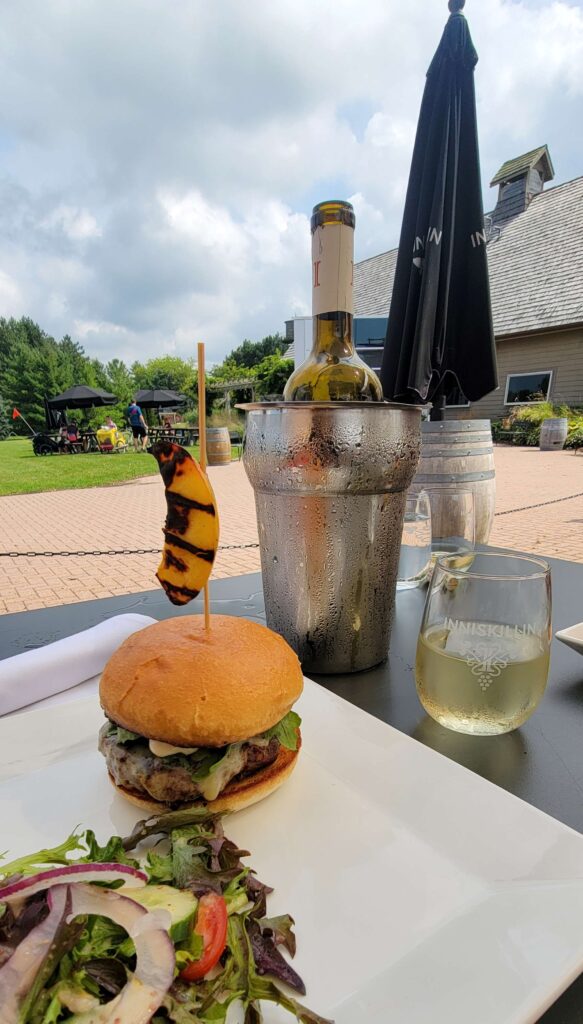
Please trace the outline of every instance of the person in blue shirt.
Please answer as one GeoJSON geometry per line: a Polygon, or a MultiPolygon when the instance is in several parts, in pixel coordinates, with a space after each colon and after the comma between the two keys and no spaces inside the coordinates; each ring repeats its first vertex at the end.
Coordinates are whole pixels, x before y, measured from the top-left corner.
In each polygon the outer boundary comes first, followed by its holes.
{"type": "Polygon", "coordinates": [[[128,408],[127,413],[132,431],[134,442],[134,447],[136,451],[141,450],[145,450],[147,445],[147,426],[144,419],[141,408],[133,401],[128,408]]]}

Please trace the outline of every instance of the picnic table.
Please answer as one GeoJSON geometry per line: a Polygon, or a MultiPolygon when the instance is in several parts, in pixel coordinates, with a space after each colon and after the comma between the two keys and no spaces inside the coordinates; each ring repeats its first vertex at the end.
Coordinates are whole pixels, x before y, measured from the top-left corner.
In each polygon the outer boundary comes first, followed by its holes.
{"type": "Polygon", "coordinates": [[[197,427],[152,427],[148,429],[148,434],[149,438],[152,443],[162,439],[172,441],[184,446],[193,446],[198,440],[199,432],[197,427]]]}
{"type": "MultiPolygon", "coordinates": [[[[389,659],[386,663],[357,676],[314,676],[315,680],[341,697],[487,779],[576,830],[583,831],[583,760],[580,753],[583,716],[583,658],[553,639],[550,676],[547,691],[539,709],[517,732],[495,737],[468,737],[444,729],[427,719],[418,701],[412,674],[416,643],[425,597],[424,589],[399,592],[389,659]]],[[[3,658],[59,639],[126,611],[139,612],[160,619],[201,611],[202,598],[181,609],[171,606],[160,589],[152,591],[34,611],[0,616],[0,649],[3,658]]],[[[265,617],[260,573],[213,581],[210,586],[211,609],[222,614],[240,615],[263,622],[265,617]]],[[[550,558],[553,577],[553,630],[564,629],[583,617],[583,565],[550,558]]],[[[582,975],[540,1019],[540,1024],[580,1024],[582,1019],[583,985],[582,975]]]]}

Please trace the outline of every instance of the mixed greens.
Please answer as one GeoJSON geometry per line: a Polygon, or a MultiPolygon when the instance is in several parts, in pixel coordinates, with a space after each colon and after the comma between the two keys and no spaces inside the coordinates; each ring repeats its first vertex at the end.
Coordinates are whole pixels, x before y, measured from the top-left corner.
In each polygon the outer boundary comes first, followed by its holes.
{"type": "Polygon", "coordinates": [[[146,1024],[208,1024],[225,1021],[229,1007],[235,1000],[243,1005],[245,1024],[260,1024],[262,1001],[277,1003],[303,1024],[330,1024],[277,986],[278,981],[303,996],[305,985],[280,950],[296,953],[292,917],[268,917],[266,900],[271,891],[241,860],[249,855],[225,836],[220,817],[200,808],[170,812],[138,823],[129,838],[112,837],[101,847],[92,831],[75,831],[62,845],[4,864],[0,882],[0,1024],[146,1024]]]}

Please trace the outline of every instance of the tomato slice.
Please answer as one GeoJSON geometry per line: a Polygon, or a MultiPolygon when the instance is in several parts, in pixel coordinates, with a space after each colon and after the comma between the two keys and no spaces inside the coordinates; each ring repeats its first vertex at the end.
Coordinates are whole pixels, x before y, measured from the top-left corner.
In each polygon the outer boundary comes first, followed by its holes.
{"type": "Polygon", "coordinates": [[[223,897],[215,893],[207,893],[202,896],[199,901],[194,929],[194,933],[203,938],[203,952],[199,960],[191,962],[180,973],[180,978],[186,981],[196,981],[202,979],[218,962],[226,946],[227,928],[227,910],[226,903],[223,897]]]}

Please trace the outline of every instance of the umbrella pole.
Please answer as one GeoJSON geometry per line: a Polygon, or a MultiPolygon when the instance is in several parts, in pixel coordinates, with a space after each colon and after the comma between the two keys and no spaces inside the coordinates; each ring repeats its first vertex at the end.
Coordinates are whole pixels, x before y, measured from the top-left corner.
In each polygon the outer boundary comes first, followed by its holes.
{"type": "Polygon", "coordinates": [[[445,390],[442,383],[432,400],[432,407],[430,413],[430,421],[445,421],[446,397],[445,390]]]}

